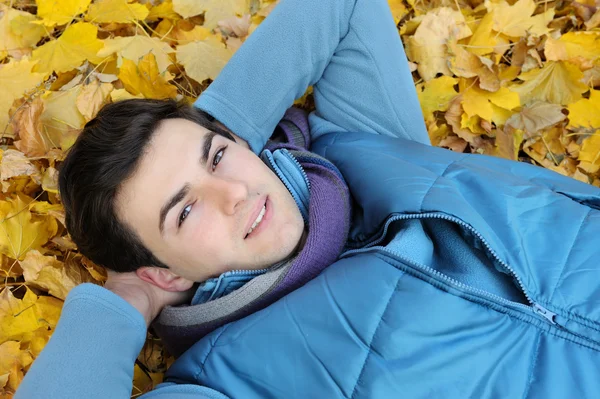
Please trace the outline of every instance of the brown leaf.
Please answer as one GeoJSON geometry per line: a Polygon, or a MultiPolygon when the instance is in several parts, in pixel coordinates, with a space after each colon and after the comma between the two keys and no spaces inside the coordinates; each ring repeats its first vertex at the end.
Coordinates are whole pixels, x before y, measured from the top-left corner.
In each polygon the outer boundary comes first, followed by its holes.
{"type": "Polygon", "coordinates": [[[514,129],[519,129],[526,132],[525,138],[529,138],[540,131],[556,124],[566,119],[566,116],[562,112],[563,107],[559,105],[538,101],[524,107],[520,112],[513,115],[507,120],[506,125],[511,127],[514,129]]]}
{"type": "Polygon", "coordinates": [[[2,158],[0,162],[0,180],[6,180],[16,176],[30,176],[36,174],[40,174],[38,170],[22,152],[9,149],[1,153],[2,158]]]}
{"type": "Polygon", "coordinates": [[[40,118],[45,108],[41,98],[37,97],[30,103],[20,108],[14,116],[12,121],[13,129],[20,140],[14,143],[17,148],[29,157],[37,157],[45,155],[52,146],[48,136],[43,130],[40,118]]]}

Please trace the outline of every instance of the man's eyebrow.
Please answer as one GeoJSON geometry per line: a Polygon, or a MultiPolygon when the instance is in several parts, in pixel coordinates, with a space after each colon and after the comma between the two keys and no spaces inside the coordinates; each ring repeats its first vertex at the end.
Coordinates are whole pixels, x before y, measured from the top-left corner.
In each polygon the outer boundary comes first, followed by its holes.
{"type": "Polygon", "coordinates": [[[202,165],[205,166],[207,164],[211,147],[212,147],[212,142],[214,138],[217,134],[216,132],[210,131],[204,136],[203,141],[201,160],[202,165]]]}
{"type": "Polygon", "coordinates": [[[176,205],[183,200],[188,193],[190,189],[189,183],[186,183],[176,194],[172,196],[166,204],[161,208],[159,218],[159,229],[162,236],[163,233],[165,220],[166,216],[171,209],[176,205]]]}

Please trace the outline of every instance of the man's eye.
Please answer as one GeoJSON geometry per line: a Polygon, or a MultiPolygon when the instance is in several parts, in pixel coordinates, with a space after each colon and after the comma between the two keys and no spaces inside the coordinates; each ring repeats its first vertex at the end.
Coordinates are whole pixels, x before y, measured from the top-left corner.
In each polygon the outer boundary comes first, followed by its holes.
{"type": "Polygon", "coordinates": [[[221,160],[227,147],[226,145],[225,147],[224,147],[216,152],[215,153],[212,163],[212,170],[214,171],[221,160]]]}
{"type": "Polygon", "coordinates": [[[192,205],[190,204],[183,208],[183,209],[178,219],[178,226],[179,228],[187,217],[191,210],[192,205]]]}

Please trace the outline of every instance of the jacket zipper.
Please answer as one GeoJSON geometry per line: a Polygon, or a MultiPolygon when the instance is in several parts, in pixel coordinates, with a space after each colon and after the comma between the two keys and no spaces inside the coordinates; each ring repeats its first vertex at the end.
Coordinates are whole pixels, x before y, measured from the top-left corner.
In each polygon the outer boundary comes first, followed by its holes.
{"type": "Polygon", "coordinates": [[[563,329],[565,328],[556,322],[556,314],[543,307],[543,306],[533,301],[525,289],[521,279],[514,270],[499,257],[480,233],[471,226],[457,218],[442,214],[436,213],[423,213],[425,214],[401,215],[397,215],[389,218],[378,237],[365,244],[366,248],[356,249],[347,251],[339,257],[344,258],[353,254],[371,251],[375,249],[381,250],[390,254],[420,270],[434,276],[448,284],[469,293],[475,294],[492,301],[498,302],[512,308],[518,308],[529,313],[533,312],[537,316],[549,323],[563,329]],[[455,223],[468,230],[476,236],[496,261],[516,280],[521,291],[531,306],[511,301],[483,290],[472,287],[450,277],[428,266],[413,261],[394,251],[384,247],[374,247],[384,240],[389,226],[392,222],[402,220],[409,220],[412,219],[442,219],[455,223]]]}

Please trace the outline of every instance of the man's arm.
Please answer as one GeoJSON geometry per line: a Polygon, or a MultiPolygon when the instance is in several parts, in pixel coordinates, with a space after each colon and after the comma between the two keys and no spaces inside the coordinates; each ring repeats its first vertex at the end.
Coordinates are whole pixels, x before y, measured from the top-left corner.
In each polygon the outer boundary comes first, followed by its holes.
{"type": "MultiPolygon", "coordinates": [[[[30,368],[15,395],[15,399],[38,399],[54,398],[67,399],[94,398],[129,399],[131,394],[134,363],[145,341],[147,325],[144,315],[125,299],[105,288],[88,283],[77,286],[69,294],[65,302],[59,322],[49,342],[30,368]]],[[[193,385],[164,384],[141,398],[173,399],[177,398],[214,399],[227,399],[227,397],[209,388],[193,385]]]]}
{"type": "Polygon", "coordinates": [[[357,131],[403,137],[425,143],[430,143],[403,48],[386,0],[283,0],[239,49],[212,84],[200,96],[195,105],[209,113],[249,143],[254,152],[259,153],[287,108],[301,95],[309,85],[313,85],[316,110],[309,118],[313,139],[330,132],[357,131]]]}

